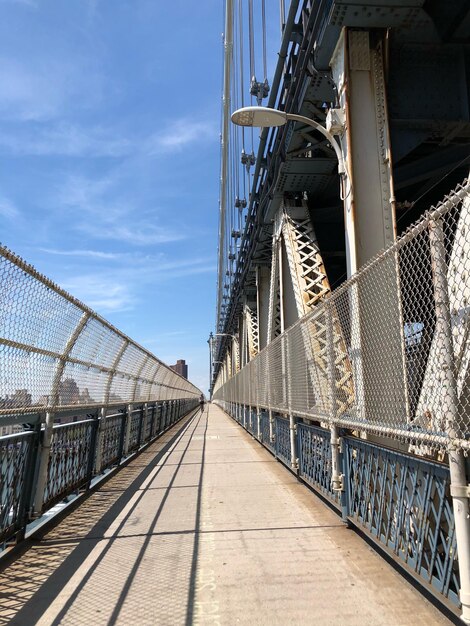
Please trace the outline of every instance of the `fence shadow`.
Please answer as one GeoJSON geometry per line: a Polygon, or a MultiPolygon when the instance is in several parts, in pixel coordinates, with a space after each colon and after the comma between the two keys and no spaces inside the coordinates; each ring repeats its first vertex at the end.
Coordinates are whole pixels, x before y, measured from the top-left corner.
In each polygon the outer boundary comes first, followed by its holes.
{"type": "Polygon", "coordinates": [[[194,583],[198,551],[197,533],[200,514],[205,432],[201,446],[193,444],[194,432],[204,426],[204,416],[199,412],[177,425],[113,476],[99,489],[93,492],[74,510],[43,536],[33,540],[28,550],[0,572],[0,625],[51,624],[80,624],[191,623],[194,598],[194,583]]]}

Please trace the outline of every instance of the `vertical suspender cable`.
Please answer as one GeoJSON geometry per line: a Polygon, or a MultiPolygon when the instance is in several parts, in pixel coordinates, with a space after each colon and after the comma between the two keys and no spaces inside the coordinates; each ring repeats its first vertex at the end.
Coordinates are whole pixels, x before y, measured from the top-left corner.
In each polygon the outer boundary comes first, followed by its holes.
{"type": "Polygon", "coordinates": [[[286,21],[285,18],[285,0],[280,0],[280,24],[281,38],[285,25],[286,21]]]}
{"type": "Polygon", "coordinates": [[[225,13],[224,60],[223,114],[222,135],[221,141],[222,149],[222,155],[220,195],[219,236],[218,281],[217,312],[217,327],[219,327],[223,290],[224,256],[225,247],[226,217],[227,188],[229,136],[230,132],[229,124],[231,103],[230,99],[231,83],[231,71],[233,40],[233,0],[226,0],[225,13]]]}
{"type": "Polygon", "coordinates": [[[262,13],[262,37],[263,59],[263,63],[264,77],[263,77],[266,82],[267,78],[267,63],[266,40],[266,17],[265,0],[262,0],[262,5],[261,9],[262,13]]]}
{"type": "Polygon", "coordinates": [[[250,79],[253,79],[255,76],[255,55],[254,32],[253,7],[253,0],[249,0],[249,39],[250,61],[250,79]]]}

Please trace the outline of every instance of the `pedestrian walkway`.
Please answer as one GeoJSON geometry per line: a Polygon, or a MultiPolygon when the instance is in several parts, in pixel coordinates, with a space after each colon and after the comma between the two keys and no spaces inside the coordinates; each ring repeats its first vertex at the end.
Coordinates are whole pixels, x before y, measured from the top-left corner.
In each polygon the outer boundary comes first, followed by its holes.
{"type": "Polygon", "coordinates": [[[0,623],[20,626],[169,625],[358,625],[428,626],[451,624],[357,535],[342,524],[340,518],[215,405],[206,406],[205,410],[180,422],[93,493],[83,503],[0,574],[0,623]]]}

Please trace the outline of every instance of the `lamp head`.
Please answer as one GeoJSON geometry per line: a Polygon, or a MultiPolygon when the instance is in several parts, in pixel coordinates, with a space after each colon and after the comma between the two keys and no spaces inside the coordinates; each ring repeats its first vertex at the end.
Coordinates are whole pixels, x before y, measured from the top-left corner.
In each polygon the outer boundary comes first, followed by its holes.
{"type": "Polygon", "coordinates": [[[271,108],[256,106],[251,106],[247,107],[244,107],[233,112],[231,118],[233,123],[240,126],[253,127],[272,127],[284,125],[287,121],[287,117],[284,112],[271,108]]]}

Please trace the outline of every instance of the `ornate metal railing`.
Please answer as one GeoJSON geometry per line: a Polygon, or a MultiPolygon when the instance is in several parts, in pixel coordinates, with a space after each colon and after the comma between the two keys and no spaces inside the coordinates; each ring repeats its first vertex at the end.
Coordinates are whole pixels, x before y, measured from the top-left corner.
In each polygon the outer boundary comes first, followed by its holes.
{"type": "Polygon", "coordinates": [[[167,400],[111,415],[64,424],[55,425],[52,430],[51,445],[48,459],[46,481],[42,483],[39,472],[45,429],[39,422],[34,430],[0,438],[0,543],[5,544],[22,540],[27,524],[32,518],[36,506],[35,516],[41,514],[68,496],[89,488],[92,480],[113,466],[117,466],[131,454],[155,439],[198,405],[198,399],[189,398],[178,400],[167,400]]]}
{"type": "Polygon", "coordinates": [[[278,458],[342,512],[344,519],[363,530],[440,598],[457,606],[461,601],[464,620],[470,620],[470,495],[468,454],[470,449],[470,184],[467,179],[392,245],[271,343],[227,382],[215,385],[214,400],[266,445],[261,413],[269,412],[269,447],[278,458]],[[245,417],[256,414],[259,426],[245,417]]]}
{"type": "Polygon", "coordinates": [[[71,494],[88,488],[93,477],[115,465],[153,439],[196,406],[200,395],[200,390],[157,358],[6,248],[0,246],[0,428],[11,431],[24,429],[28,432],[0,437],[0,543],[21,539],[28,521],[71,494]]]}
{"type": "Polygon", "coordinates": [[[363,531],[411,575],[443,602],[456,610],[460,605],[459,598],[460,578],[454,517],[450,492],[450,473],[447,465],[397,451],[350,436],[342,436],[342,451],[340,458],[341,486],[334,489],[330,430],[302,423],[302,418],[294,417],[294,453],[297,463],[292,467],[289,432],[289,420],[270,414],[267,425],[260,411],[260,437],[257,436],[257,427],[252,434],[247,417],[250,407],[231,403],[220,402],[224,409],[281,461],[324,498],[341,514],[345,521],[363,531]],[[264,439],[271,429],[272,435],[264,439]]]}

